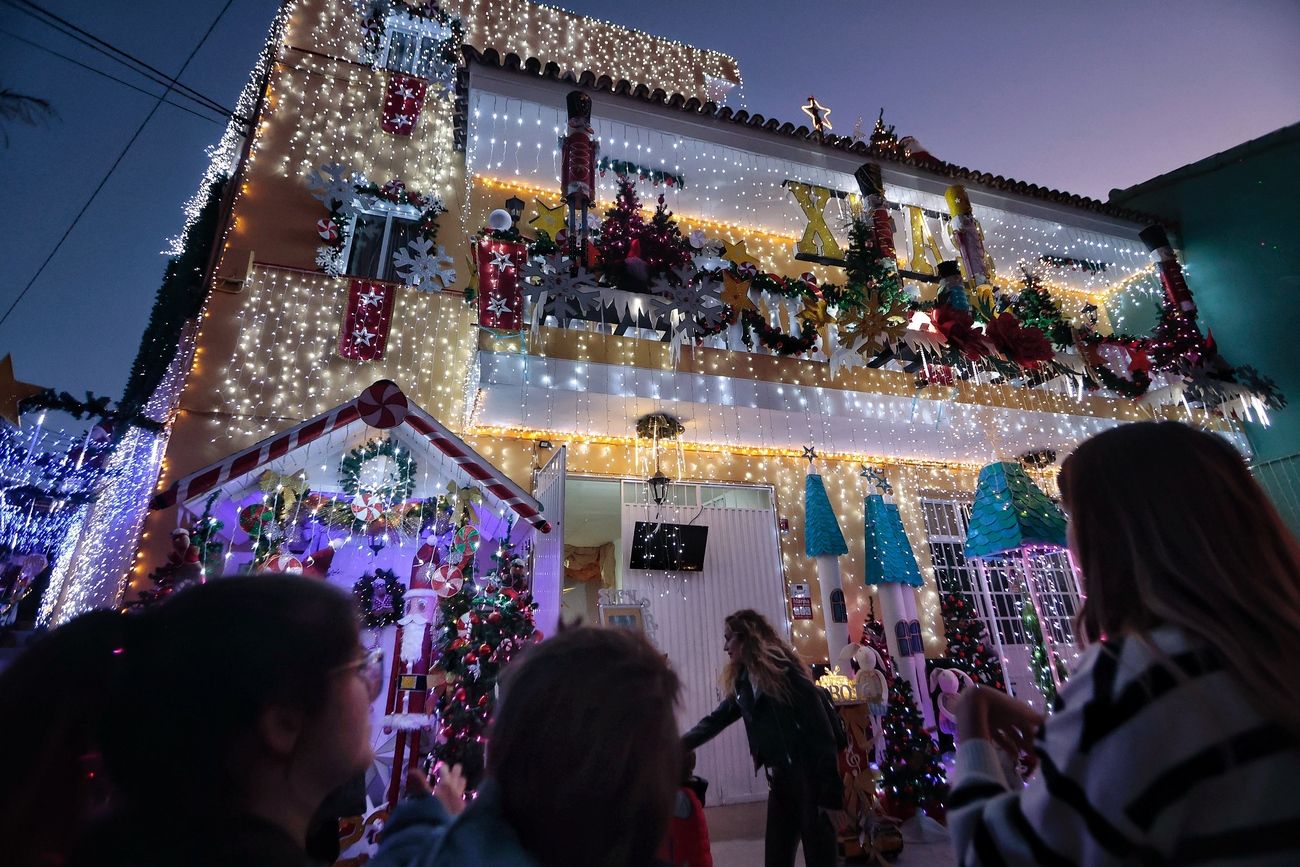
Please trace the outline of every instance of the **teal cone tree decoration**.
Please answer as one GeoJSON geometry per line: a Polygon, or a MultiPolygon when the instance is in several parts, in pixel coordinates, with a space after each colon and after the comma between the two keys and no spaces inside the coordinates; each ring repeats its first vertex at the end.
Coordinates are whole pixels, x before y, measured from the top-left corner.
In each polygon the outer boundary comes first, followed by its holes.
{"type": "Polygon", "coordinates": [[[807,557],[830,556],[838,556],[848,553],[848,548],[826,492],[822,477],[816,474],[808,474],[805,483],[805,553],[807,557]]]}

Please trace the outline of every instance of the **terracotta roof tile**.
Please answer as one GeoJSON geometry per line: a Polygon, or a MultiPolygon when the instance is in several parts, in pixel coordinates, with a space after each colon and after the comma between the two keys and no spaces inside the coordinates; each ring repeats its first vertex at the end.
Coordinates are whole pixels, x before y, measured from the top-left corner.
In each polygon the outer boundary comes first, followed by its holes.
{"type": "MultiPolygon", "coordinates": [[[[947,178],[1007,193],[1066,205],[1082,210],[1145,223],[1160,222],[1159,218],[1128,208],[1014,179],[975,170],[926,156],[903,156],[877,150],[864,141],[854,141],[848,136],[825,135],[791,123],[705,102],[676,93],[667,96],[662,89],[649,90],[645,85],[636,85],[624,79],[615,82],[610,76],[584,71],[576,77],[571,73],[563,73],[555,62],[542,63],[536,58],[522,59],[512,53],[503,56],[492,47],[481,51],[471,46],[462,48],[466,61],[538,76],[630,99],[765,130],[785,137],[804,140],[821,147],[857,154],[877,161],[913,167],[947,178]]],[[[455,143],[460,150],[465,147],[467,122],[465,101],[457,100],[455,143]]],[[[468,82],[468,67],[462,67],[457,78],[457,93],[464,97],[468,82]]]]}

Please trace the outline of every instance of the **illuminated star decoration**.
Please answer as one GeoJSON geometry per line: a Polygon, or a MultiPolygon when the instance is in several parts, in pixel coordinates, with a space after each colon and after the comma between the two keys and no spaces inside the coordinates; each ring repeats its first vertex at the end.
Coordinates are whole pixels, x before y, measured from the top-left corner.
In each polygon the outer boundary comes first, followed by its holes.
{"type": "Polygon", "coordinates": [[[492,258],[491,265],[499,269],[512,268],[514,264],[510,257],[509,251],[497,251],[491,253],[492,258]]]}
{"type": "Polygon", "coordinates": [[[739,267],[748,264],[758,267],[759,261],[747,251],[747,240],[742,240],[734,242],[724,242],[724,249],[720,257],[739,267]]]}
{"type": "Polygon", "coordinates": [[[749,296],[748,292],[750,280],[738,278],[727,272],[723,272],[723,278],[724,290],[721,296],[722,302],[738,312],[745,310],[756,310],[756,306],[749,296]]]}
{"type": "Polygon", "coordinates": [[[48,390],[42,387],[16,380],[14,376],[11,355],[7,354],[0,361],[0,416],[16,426],[20,425],[20,413],[19,406],[24,400],[48,390]]]}
{"type": "Polygon", "coordinates": [[[494,296],[488,303],[488,308],[489,312],[495,315],[504,315],[510,311],[510,307],[509,303],[504,297],[498,296],[494,296]]]}
{"type": "Polygon", "coordinates": [[[823,132],[833,128],[828,118],[831,110],[818,103],[814,95],[809,95],[807,105],[801,106],[801,110],[810,117],[815,132],[823,132]]]}
{"type": "Polygon", "coordinates": [[[814,446],[803,447],[803,452],[802,457],[809,461],[810,465],[814,462],[817,456],[814,446]]]}
{"type": "Polygon", "coordinates": [[[553,207],[549,205],[539,197],[535,197],[534,201],[538,208],[535,217],[529,221],[529,225],[538,231],[544,231],[553,241],[559,232],[565,228],[567,217],[567,206],[563,201],[553,207]]]}
{"type": "Polygon", "coordinates": [[[353,335],[354,340],[358,345],[371,346],[373,338],[377,335],[365,328],[361,327],[354,330],[353,335]]]}
{"type": "Polygon", "coordinates": [[[364,306],[374,306],[378,307],[383,299],[382,294],[371,288],[360,296],[360,300],[364,306]]]}
{"type": "Polygon", "coordinates": [[[861,471],[859,475],[866,479],[884,494],[888,495],[893,493],[892,485],[888,482],[882,469],[861,465],[861,471]]]}

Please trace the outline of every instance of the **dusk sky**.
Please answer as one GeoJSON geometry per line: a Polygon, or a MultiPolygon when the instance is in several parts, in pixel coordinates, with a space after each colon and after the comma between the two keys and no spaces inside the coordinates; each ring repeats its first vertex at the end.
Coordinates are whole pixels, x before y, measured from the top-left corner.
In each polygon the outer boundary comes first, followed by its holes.
{"type": "MultiPolygon", "coordinates": [[[[961,165],[1104,199],[1111,188],[1131,185],[1300,120],[1300,2],[1296,0],[1153,2],[878,2],[874,0],[823,2],[619,2],[584,0],[560,6],[737,57],[745,84],[732,103],[783,121],[805,122],[799,107],[811,92],[830,109],[836,133],[849,133],[859,115],[868,130],[880,106],[901,135],[915,135],[934,155],[961,165]]],[[[159,252],[182,223],[181,206],[196,188],[221,124],[165,104],[155,115],[75,230],[0,330],[0,355],[12,351],[18,378],[64,390],[119,396],[165,265],[159,252]]],[[[159,95],[161,89],[0,1],[0,87],[50,100],[58,117],[35,127],[7,124],[8,146],[0,149],[0,314],[27,284],[156,100],[20,41],[32,41],[159,95]]],[[[174,75],[227,0],[49,0],[41,6],[174,75]]],[[[235,0],[181,80],[229,108],[247,78],[277,4],[272,0],[235,0]]]]}

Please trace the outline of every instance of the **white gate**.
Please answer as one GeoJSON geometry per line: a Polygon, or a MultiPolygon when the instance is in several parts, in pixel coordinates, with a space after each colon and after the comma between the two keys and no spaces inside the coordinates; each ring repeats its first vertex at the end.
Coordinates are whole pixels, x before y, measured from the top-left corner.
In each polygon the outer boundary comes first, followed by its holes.
{"type": "Polygon", "coordinates": [[[538,533],[535,538],[532,575],[533,596],[538,605],[535,623],[545,637],[554,636],[559,622],[564,563],[564,516],[566,461],[566,447],[561,446],[552,458],[534,477],[533,494],[542,506],[544,515],[551,525],[550,533],[538,533]]]}
{"type": "MultiPolygon", "coordinates": [[[[789,636],[782,565],[775,512],[769,489],[674,485],[672,500],[680,505],[629,504],[626,496],[622,510],[622,586],[647,597],[657,629],[654,638],[682,680],[683,690],[679,718],[683,732],[716,707],[722,696],[718,678],[726,661],[723,645],[723,617],[739,609],[752,608],[765,615],[781,635],[789,636]],[[703,571],[673,572],[628,569],[636,521],[660,521],[709,527],[703,571]]],[[[697,752],[697,774],[709,781],[709,805],[763,800],[768,793],[765,778],[754,773],[742,722],[738,722],[697,752]]],[[[644,483],[628,483],[623,488],[644,487],[644,483]]]]}

